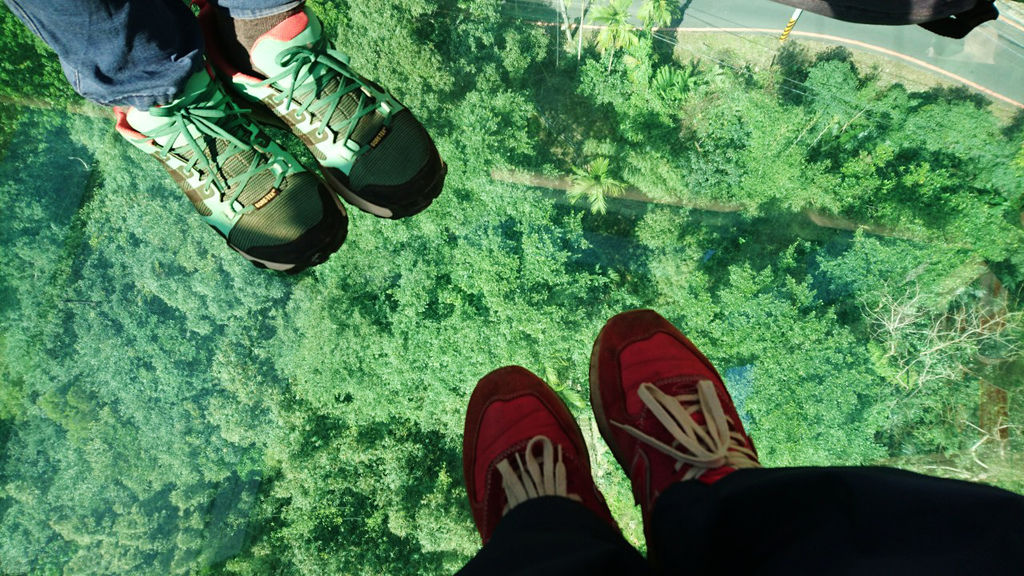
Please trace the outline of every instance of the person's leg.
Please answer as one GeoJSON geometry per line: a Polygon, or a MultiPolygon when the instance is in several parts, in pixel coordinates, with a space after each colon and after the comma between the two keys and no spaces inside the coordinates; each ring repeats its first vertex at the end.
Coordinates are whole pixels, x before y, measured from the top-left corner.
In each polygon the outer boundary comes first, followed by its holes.
{"type": "Polygon", "coordinates": [[[623,313],[608,321],[596,340],[590,368],[591,400],[601,434],[632,481],[634,494],[643,512],[649,559],[657,571],[664,574],[841,573],[1018,574],[1024,563],[1024,498],[1000,489],[879,468],[760,469],[752,441],[746,436],[729,395],[713,366],[682,333],[655,312],[644,310],[623,313]]]}
{"type": "Polygon", "coordinates": [[[463,444],[463,470],[472,513],[484,545],[478,555],[461,571],[459,575],[530,575],[573,576],[646,574],[648,568],[643,558],[623,539],[591,475],[585,442],[569,411],[550,388],[529,371],[519,367],[507,367],[492,372],[479,382],[468,405],[463,444]]]}
{"type": "Polygon", "coordinates": [[[282,14],[303,5],[304,0],[217,0],[212,3],[225,10],[234,19],[255,19],[282,14]]]}
{"type": "Polygon", "coordinates": [[[136,147],[159,160],[188,197],[199,214],[233,248],[256,266],[294,273],[326,260],[345,240],[348,217],[335,196],[282,147],[276,144],[227,94],[204,65],[202,36],[195,16],[181,0],[5,0],[19,17],[58,53],[67,76],[80,94],[101,104],[114,105],[117,132],[136,147]]]}
{"type": "Polygon", "coordinates": [[[620,533],[583,505],[568,499],[555,497],[543,497],[525,503],[508,512],[497,526],[492,537],[473,559],[459,572],[457,576],[623,576],[648,574],[644,558],[625,541],[620,533]]]}
{"type": "Polygon", "coordinates": [[[202,67],[203,41],[193,14],[180,0],[4,0],[12,11],[37,35],[57,53],[66,75],[75,90],[85,98],[107,106],[132,106],[143,109],[169,102],[178,96],[190,77],[202,67]]]}
{"type": "Polygon", "coordinates": [[[218,40],[215,45],[215,50],[222,51],[226,58],[238,69],[250,74],[256,74],[252,67],[249,52],[258,39],[289,17],[301,11],[305,0],[211,0],[211,5],[217,8],[216,28],[218,40]]]}
{"type": "Polygon", "coordinates": [[[347,56],[335,50],[315,13],[308,7],[254,0],[223,0],[217,5],[200,0],[199,17],[211,63],[235,91],[252,102],[262,104],[304,142],[318,162],[327,185],[348,202],[379,217],[396,219],[411,216],[425,209],[441,193],[447,169],[431,137],[417,118],[384,88],[353,71],[347,56]],[[242,15],[267,14],[253,19],[242,15]]]}
{"type": "Polygon", "coordinates": [[[650,558],[658,552],[652,545],[650,516],[653,505],[661,493],[680,480],[693,480],[710,485],[740,468],[760,468],[754,445],[747,435],[720,376],[712,365],[682,333],[652,310],[637,310],[617,315],[609,320],[599,334],[593,349],[589,375],[591,403],[599,430],[619,463],[631,479],[634,496],[642,511],[650,558]]]}
{"type": "Polygon", "coordinates": [[[664,492],[653,507],[650,547],[658,550],[658,566],[662,574],[842,573],[857,574],[1020,574],[1024,566],[1024,497],[992,487],[932,477],[886,468],[788,468],[740,470],[710,485],[698,482],[678,482],[664,492]]]}

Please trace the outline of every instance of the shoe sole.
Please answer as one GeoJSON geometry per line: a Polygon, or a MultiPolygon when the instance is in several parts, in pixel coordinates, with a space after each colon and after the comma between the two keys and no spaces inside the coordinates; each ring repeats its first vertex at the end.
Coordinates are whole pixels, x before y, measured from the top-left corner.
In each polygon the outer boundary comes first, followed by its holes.
{"type": "Polygon", "coordinates": [[[295,264],[279,263],[261,259],[254,257],[235,247],[228,245],[246,259],[258,267],[278,271],[292,273],[292,269],[296,268],[299,265],[295,264]]]}
{"type": "Polygon", "coordinates": [[[334,240],[326,248],[315,253],[306,263],[302,264],[279,263],[254,257],[233,246],[230,246],[243,257],[258,267],[286,273],[290,275],[299,273],[309,268],[325,263],[333,253],[337,251],[343,243],[344,239],[344,234],[338,234],[334,240]]]}
{"type": "Polygon", "coordinates": [[[601,397],[599,381],[599,351],[601,343],[601,339],[605,332],[603,327],[593,345],[589,369],[590,398],[592,410],[600,433],[605,442],[609,447],[614,457],[628,477],[629,473],[629,467],[626,463],[612,435],[601,397]]]}
{"type": "Polygon", "coordinates": [[[440,160],[441,169],[428,187],[429,194],[418,198],[407,204],[390,208],[372,203],[353,192],[342,182],[333,175],[331,170],[325,169],[322,165],[320,170],[329,188],[348,202],[363,211],[378,217],[388,219],[400,219],[414,215],[426,209],[439,196],[443,186],[443,181],[447,173],[447,165],[440,160]]]}
{"type": "MultiPolygon", "coordinates": [[[[335,234],[328,243],[301,264],[275,262],[258,258],[247,253],[228,243],[230,247],[257,267],[282,272],[291,275],[297,274],[307,269],[324,263],[342,246],[347,236],[347,225],[338,228],[335,234]]],[[[347,222],[347,213],[334,196],[330,195],[338,209],[347,222]]]]}
{"type": "Polygon", "coordinates": [[[254,257],[233,246],[230,246],[243,257],[258,267],[286,273],[291,275],[299,273],[309,268],[325,263],[333,253],[337,251],[343,243],[344,239],[344,234],[338,234],[326,248],[315,253],[306,263],[302,264],[279,263],[254,257]]]}

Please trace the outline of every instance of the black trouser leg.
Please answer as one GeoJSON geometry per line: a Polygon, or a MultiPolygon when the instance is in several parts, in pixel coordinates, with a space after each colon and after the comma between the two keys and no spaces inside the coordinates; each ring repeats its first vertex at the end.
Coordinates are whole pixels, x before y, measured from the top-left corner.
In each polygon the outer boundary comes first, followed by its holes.
{"type": "Polygon", "coordinates": [[[1024,575],[1024,497],[989,486],[930,477],[888,468],[792,468],[740,470],[709,486],[696,481],[677,483],[660,496],[653,511],[648,554],[658,572],[665,575],[738,574],[945,574],[1024,575]]]}
{"type": "Polygon", "coordinates": [[[598,576],[647,575],[649,571],[645,560],[621,535],[584,506],[574,501],[558,497],[543,497],[523,503],[508,513],[498,525],[490,541],[458,574],[462,576],[513,576],[598,576]]]}

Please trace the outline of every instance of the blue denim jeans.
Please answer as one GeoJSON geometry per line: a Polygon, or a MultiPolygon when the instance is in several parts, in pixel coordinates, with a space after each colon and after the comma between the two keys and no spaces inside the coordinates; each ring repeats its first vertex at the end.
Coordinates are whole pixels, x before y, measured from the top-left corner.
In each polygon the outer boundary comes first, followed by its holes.
{"type": "MultiPolygon", "coordinates": [[[[133,106],[144,109],[171,101],[178,95],[188,78],[203,66],[204,44],[195,17],[182,0],[4,0],[13,13],[58,54],[64,72],[76,92],[89,100],[105,105],[133,106]]],[[[227,10],[233,18],[242,19],[273,15],[300,5],[302,0],[219,0],[216,4],[227,10]]]]}

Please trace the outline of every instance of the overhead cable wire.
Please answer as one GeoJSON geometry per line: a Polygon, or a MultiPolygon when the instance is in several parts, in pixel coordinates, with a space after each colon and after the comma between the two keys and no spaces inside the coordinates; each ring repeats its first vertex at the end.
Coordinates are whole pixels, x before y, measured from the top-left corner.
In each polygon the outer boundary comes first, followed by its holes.
{"type": "MultiPolygon", "coordinates": [[[[774,35],[777,31],[773,29],[757,29],[729,17],[728,13],[718,12],[709,12],[698,7],[691,6],[686,10],[682,21],[691,20],[715,31],[730,35],[757,48],[764,53],[777,53],[778,42],[760,42],[755,38],[763,34],[774,35]],[[742,34],[736,29],[742,29],[750,31],[742,34]]],[[[916,68],[922,68],[931,73],[946,77],[959,84],[963,84],[985,94],[1015,106],[1024,108],[1024,104],[937,66],[911,56],[848,38],[832,37],[822,34],[817,40],[844,45],[851,44],[864,48],[871,52],[880,52],[882,57],[888,60],[904,60],[916,68]]],[[[892,70],[886,70],[886,78],[898,80],[909,86],[919,85],[923,82],[892,70]]],[[[1009,45],[1011,39],[1000,46],[1013,56],[1022,60],[1022,69],[1024,69],[1024,54],[1009,45]]],[[[988,27],[980,31],[990,35],[996,33],[988,27]]],[[[796,34],[806,36],[810,34],[798,32],[796,34]]]]}
{"type": "MultiPolygon", "coordinates": [[[[730,35],[761,49],[767,52],[776,52],[778,48],[778,42],[769,42],[761,43],[755,40],[758,35],[763,37],[767,40],[769,36],[762,36],[766,31],[756,29],[721,14],[712,14],[698,8],[691,8],[687,10],[686,17],[718,32],[730,35]],[[713,19],[732,25],[732,29],[723,27],[713,19]],[[736,27],[751,31],[746,33],[739,33],[735,31],[736,27]],[[708,16],[704,18],[696,14],[691,14],[691,11],[708,16]]],[[[886,77],[890,79],[897,79],[908,85],[920,85],[921,81],[892,70],[886,70],[886,77]]],[[[968,85],[992,96],[993,91],[970,82],[953,74],[951,78],[959,83],[968,85]]],[[[833,39],[820,39],[828,42],[837,43],[841,45],[852,43],[865,44],[858,41],[837,37],[833,39]]],[[[1022,68],[1024,68],[1024,54],[1007,45],[1003,45],[1006,50],[1021,59],[1022,68]]],[[[920,61],[916,67],[934,66],[906,54],[905,60],[920,61]]],[[[872,51],[882,51],[882,57],[891,60],[895,58],[886,56],[880,47],[872,51]]],[[[996,97],[1000,99],[1019,106],[1013,99],[996,97]]],[[[805,33],[796,32],[797,36],[805,33]]],[[[934,69],[928,71],[934,74],[934,69]]]]}

